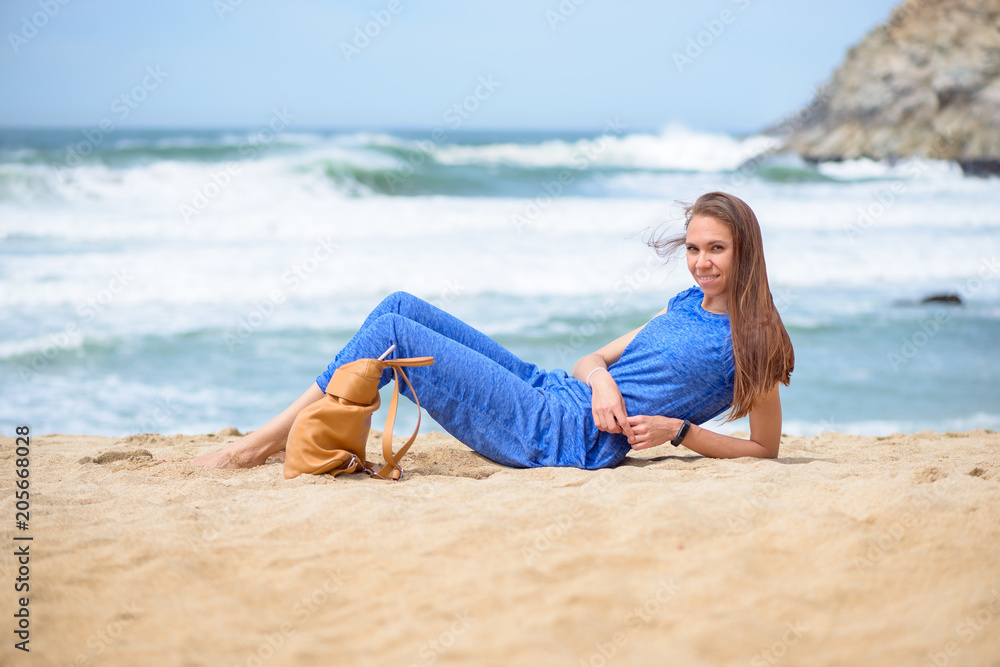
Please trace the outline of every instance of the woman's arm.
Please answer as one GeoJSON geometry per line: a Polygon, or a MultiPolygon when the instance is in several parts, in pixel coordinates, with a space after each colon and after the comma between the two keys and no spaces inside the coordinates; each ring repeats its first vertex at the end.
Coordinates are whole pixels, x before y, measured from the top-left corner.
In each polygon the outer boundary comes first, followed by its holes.
{"type": "MultiPolygon", "coordinates": [[[[778,382],[772,390],[761,397],[749,414],[751,434],[749,440],[720,434],[692,424],[682,444],[686,447],[704,456],[716,458],[735,458],[742,457],[777,458],[780,444],[782,418],[778,382]]],[[[630,441],[633,449],[644,449],[667,443],[677,435],[684,420],[657,416],[628,416],[628,422],[635,435],[630,441]]]]}
{"type": "MultiPolygon", "coordinates": [[[[593,372],[598,369],[606,369],[618,360],[626,347],[645,326],[645,324],[614,340],[595,352],[584,356],[575,363],[573,370],[573,377],[586,383],[589,377],[592,390],[592,416],[596,427],[600,430],[612,433],[623,433],[631,439],[635,435],[628,423],[627,409],[620,391],[609,372],[593,372]]],[[[667,312],[665,307],[657,316],[667,312]]]]}

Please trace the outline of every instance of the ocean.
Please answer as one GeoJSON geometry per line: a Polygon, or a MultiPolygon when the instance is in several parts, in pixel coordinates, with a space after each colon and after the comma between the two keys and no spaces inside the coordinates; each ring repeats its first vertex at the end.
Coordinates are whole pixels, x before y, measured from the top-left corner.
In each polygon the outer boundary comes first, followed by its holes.
{"type": "MultiPolygon", "coordinates": [[[[676,293],[694,284],[681,256],[666,266],[643,241],[650,234],[680,230],[680,205],[709,190],[725,190],[748,201],[761,223],[771,289],[796,351],[791,385],[782,389],[783,431],[806,436],[829,430],[863,434],[1000,428],[1000,179],[965,178],[954,164],[920,160],[810,164],[778,152],[775,138],[701,132],[676,125],[644,133],[612,120],[594,133],[526,132],[308,130],[282,120],[278,109],[268,125],[250,129],[132,130],[118,129],[0,129],[0,378],[0,433],[26,423],[34,433],[206,433],[229,427],[256,429],[306,390],[382,298],[397,289],[411,292],[451,312],[541,368],[571,370],[577,359],[650,319],[676,293]],[[921,301],[940,294],[959,294],[963,305],[921,301]]],[[[416,422],[415,406],[403,401],[395,434],[408,434],[416,422]]],[[[749,429],[745,420],[708,425],[722,433],[749,429]]],[[[424,412],[420,430],[442,429],[424,412]]],[[[372,426],[382,429],[387,407],[382,406],[372,426]]]]}

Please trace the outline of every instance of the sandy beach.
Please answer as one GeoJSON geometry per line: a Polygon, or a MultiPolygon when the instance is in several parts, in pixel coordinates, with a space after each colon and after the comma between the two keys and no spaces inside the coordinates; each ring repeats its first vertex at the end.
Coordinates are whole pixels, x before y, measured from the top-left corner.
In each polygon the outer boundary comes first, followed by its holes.
{"type": "MultiPolygon", "coordinates": [[[[510,469],[491,463],[440,431],[423,434],[405,459],[405,479],[395,485],[361,476],[283,478],[279,460],[248,470],[211,470],[175,461],[220,447],[238,435],[234,428],[207,435],[137,435],[122,439],[81,435],[43,435],[31,439],[30,655],[14,649],[10,634],[16,597],[9,589],[0,602],[7,626],[0,659],[3,665],[655,665],[1000,665],[1000,435],[986,430],[868,437],[828,433],[813,437],[784,437],[779,460],[715,460],[665,446],[633,456],[615,470],[510,469]]],[[[13,440],[3,438],[4,542],[13,545],[13,440]]],[[[4,588],[16,577],[10,556],[2,560],[4,588]]],[[[369,446],[374,457],[380,433],[373,430],[369,446]]]]}

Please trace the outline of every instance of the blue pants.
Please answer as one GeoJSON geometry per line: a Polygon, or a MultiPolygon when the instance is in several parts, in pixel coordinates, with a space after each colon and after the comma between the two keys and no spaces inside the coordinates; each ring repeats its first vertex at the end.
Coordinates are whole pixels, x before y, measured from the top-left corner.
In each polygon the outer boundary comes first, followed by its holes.
{"type": "MultiPolygon", "coordinates": [[[[369,315],[360,328],[316,382],[324,392],[334,371],[342,364],[361,358],[378,358],[392,343],[396,346],[389,358],[432,356],[436,360],[432,366],[405,368],[422,406],[447,432],[487,458],[510,467],[569,466],[590,469],[615,465],[627,454],[628,446],[595,428],[590,407],[590,388],[561,369],[548,372],[522,360],[488,336],[437,307],[404,291],[388,295],[369,315]]],[[[379,389],[393,380],[392,369],[386,369],[379,383],[379,389]]],[[[412,391],[402,383],[400,393],[413,401],[412,391]]]]}

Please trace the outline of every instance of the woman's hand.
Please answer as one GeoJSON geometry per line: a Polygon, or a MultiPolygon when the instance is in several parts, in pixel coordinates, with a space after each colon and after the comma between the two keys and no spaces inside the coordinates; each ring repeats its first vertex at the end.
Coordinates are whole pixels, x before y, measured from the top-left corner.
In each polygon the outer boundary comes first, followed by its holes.
{"type": "Polygon", "coordinates": [[[627,422],[635,435],[629,441],[632,449],[637,450],[655,447],[667,443],[676,437],[683,420],[659,416],[637,415],[627,417],[627,422]]]}
{"type": "Polygon", "coordinates": [[[629,420],[624,400],[618,387],[609,372],[599,372],[592,376],[591,384],[592,390],[592,412],[595,426],[600,430],[612,433],[624,433],[631,440],[634,436],[629,420]]]}

